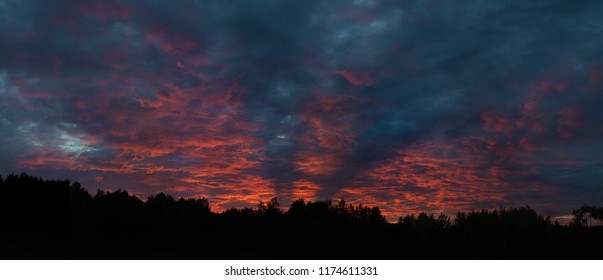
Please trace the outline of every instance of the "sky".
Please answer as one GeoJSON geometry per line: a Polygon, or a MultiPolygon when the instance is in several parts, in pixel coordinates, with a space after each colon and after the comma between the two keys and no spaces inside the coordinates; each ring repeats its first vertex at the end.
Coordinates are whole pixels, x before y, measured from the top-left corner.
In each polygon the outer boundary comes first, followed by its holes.
{"type": "Polygon", "coordinates": [[[143,199],[162,191],[177,197],[207,197],[213,210],[252,206],[277,196],[283,206],[298,198],[320,200],[328,198],[379,207],[389,219],[420,211],[453,213],[462,210],[530,205],[544,215],[563,215],[585,203],[603,205],[603,1],[391,1],[387,0],[319,1],[234,0],[214,1],[64,1],[0,0],[0,175],[24,172],[50,179],[72,179],[91,191],[125,189],[143,199]]]}

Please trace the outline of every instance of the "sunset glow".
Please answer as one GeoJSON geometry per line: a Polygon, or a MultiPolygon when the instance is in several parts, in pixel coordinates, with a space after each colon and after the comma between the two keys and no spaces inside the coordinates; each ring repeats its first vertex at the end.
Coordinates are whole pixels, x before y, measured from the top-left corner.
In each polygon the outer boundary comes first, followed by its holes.
{"type": "Polygon", "coordinates": [[[419,211],[453,213],[462,210],[530,205],[540,212],[562,216],[583,203],[603,204],[603,69],[602,4],[584,5],[538,1],[505,3],[473,1],[465,5],[450,1],[183,1],[174,3],[149,1],[61,1],[0,1],[0,175],[24,172],[43,177],[79,181],[88,191],[126,189],[142,198],[164,191],[176,197],[207,197],[213,212],[235,207],[251,207],[277,196],[284,207],[297,198],[309,200],[333,199],[378,206],[390,220],[419,211]]]}

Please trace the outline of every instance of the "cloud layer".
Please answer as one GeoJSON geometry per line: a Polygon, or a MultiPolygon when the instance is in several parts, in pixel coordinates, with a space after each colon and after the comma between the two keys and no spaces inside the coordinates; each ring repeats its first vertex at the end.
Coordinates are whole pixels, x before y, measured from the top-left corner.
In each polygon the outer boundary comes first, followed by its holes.
{"type": "Polygon", "coordinates": [[[603,3],[597,0],[576,4],[555,1],[501,2],[467,1],[461,4],[453,1],[178,1],[172,4],[165,1],[61,1],[0,1],[0,173],[25,171],[50,178],[63,177],[78,180],[91,190],[125,188],[143,197],[163,190],[177,196],[207,196],[215,210],[252,205],[278,195],[284,203],[300,197],[308,199],[342,198],[381,206],[390,218],[415,211],[454,211],[530,204],[540,210],[562,215],[583,203],[603,203],[603,111],[603,3]]]}

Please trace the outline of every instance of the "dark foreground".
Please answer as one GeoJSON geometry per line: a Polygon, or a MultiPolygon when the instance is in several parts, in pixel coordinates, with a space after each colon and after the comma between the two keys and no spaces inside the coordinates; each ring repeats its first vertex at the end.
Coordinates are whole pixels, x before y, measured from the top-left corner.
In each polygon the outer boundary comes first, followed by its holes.
{"type": "Polygon", "coordinates": [[[5,259],[600,259],[603,251],[603,227],[587,227],[584,222],[590,217],[598,220],[600,208],[580,208],[588,211],[577,211],[575,220],[569,227],[553,223],[528,207],[487,211],[460,212],[452,219],[445,215],[424,215],[402,217],[397,224],[387,223],[377,207],[354,206],[341,202],[322,201],[316,202],[295,201],[286,212],[280,210],[277,200],[259,204],[256,209],[233,209],[220,213],[211,213],[207,199],[176,199],[164,194],[154,195],[144,202],[124,191],[100,192],[92,196],[77,183],[66,181],[48,181],[23,174],[19,176],[10,175],[0,181],[0,219],[2,227],[0,235],[0,258],[5,259]]]}

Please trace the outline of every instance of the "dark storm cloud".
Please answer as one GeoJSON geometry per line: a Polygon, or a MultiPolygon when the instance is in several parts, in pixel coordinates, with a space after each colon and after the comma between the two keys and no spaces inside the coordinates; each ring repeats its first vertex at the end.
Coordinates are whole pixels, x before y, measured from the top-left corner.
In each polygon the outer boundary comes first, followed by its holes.
{"type": "Polygon", "coordinates": [[[0,113],[2,172],[29,171],[52,178],[56,174],[79,180],[91,188],[115,188],[122,185],[142,195],[163,190],[185,196],[207,195],[220,207],[245,205],[277,195],[289,200],[298,197],[316,199],[341,197],[381,205],[391,214],[417,210],[451,211],[528,203],[562,212],[584,202],[600,194],[602,131],[603,19],[598,15],[603,6],[599,1],[582,2],[536,1],[525,2],[381,1],[348,1],[143,1],[98,2],[86,1],[1,1],[0,11],[0,91],[3,101],[0,113]]]}

